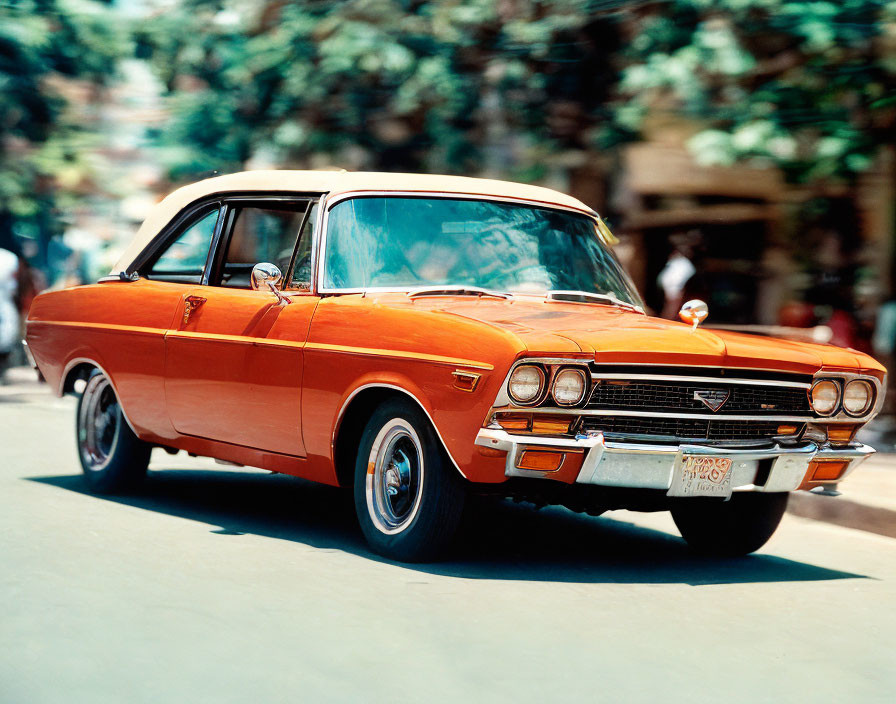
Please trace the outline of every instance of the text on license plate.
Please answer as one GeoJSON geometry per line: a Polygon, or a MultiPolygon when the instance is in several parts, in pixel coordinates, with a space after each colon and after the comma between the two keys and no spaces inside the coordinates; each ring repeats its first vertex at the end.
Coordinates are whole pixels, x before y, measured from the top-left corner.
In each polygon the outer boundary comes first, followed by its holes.
{"type": "Polygon", "coordinates": [[[672,496],[713,496],[726,497],[731,494],[731,458],[724,458],[695,455],[683,455],[681,462],[676,468],[673,474],[672,483],[667,495],[672,496]]]}

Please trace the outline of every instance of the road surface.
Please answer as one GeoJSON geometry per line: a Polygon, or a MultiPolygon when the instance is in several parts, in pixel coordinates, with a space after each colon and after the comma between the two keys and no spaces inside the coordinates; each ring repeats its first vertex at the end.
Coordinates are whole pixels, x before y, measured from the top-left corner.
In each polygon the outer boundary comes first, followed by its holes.
{"type": "Polygon", "coordinates": [[[788,515],[770,543],[759,554],[742,560],[706,561],[690,556],[667,515],[619,512],[598,518],[500,503],[481,509],[448,559],[439,565],[407,566],[389,563],[367,552],[343,492],[255,470],[238,472],[201,460],[157,452],[144,494],[104,499],[84,492],[74,451],[73,399],[53,399],[41,391],[0,395],[0,699],[3,704],[186,702],[551,702],[556,701],[893,702],[896,694],[896,540],[788,515]]]}

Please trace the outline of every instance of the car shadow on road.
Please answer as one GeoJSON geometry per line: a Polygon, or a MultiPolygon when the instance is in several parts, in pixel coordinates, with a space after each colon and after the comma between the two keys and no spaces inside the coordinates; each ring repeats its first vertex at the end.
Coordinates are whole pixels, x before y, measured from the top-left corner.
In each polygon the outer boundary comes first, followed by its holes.
{"type": "MultiPolygon", "coordinates": [[[[400,566],[428,574],[475,579],[585,583],[680,583],[692,585],[812,581],[867,577],[860,575],[764,554],[734,559],[711,559],[694,556],[679,537],[628,522],[622,513],[597,518],[577,514],[561,508],[536,509],[507,501],[484,499],[473,501],[459,536],[442,562],[400,566]]],[[[212,527],[212,532],[225,536],[252,534],[301,543],[322,549],[339,550],[394,565],[369,551],[357,525],[349,492],[282,475],[208,470],[151,471],[139,493],[95,498],[192,520],[212,527]]],[[[84,494],[90,494],[80,475],[29,477],[32,481],[84,494]]]]}

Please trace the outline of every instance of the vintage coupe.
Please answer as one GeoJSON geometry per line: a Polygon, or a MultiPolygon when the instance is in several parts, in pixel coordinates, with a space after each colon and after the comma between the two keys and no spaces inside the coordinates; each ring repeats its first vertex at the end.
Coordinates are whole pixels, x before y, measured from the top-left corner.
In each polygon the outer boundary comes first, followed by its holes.
{"type": "Polygon", "coordinates": [[[353,488],[360,527],[375,552],[401,560],[430,559],[455,533],[468,492],[479,491],[598,514],[610,509],[669,510],[689,545],[710,553],[745,554],[762,546],[778,526],[790,491],[834,485],[873,451],[853,438],[882,405],[885,368],[858,351],[701,329],[706,305],[690,301],[678,323],[651,317],[609,248],[613,237],[597,214],[575,198],[534,186],[459,177],[338,172],[258,171],[217,177],[180,189],[158,204],[112,272],[95,284],[40,295],[27,321],[27,344],[40,371],[59,394],[78,392],[77,440],[87,484],[99,493],[131,488],[144,476],[153,445],[353,488]]]}

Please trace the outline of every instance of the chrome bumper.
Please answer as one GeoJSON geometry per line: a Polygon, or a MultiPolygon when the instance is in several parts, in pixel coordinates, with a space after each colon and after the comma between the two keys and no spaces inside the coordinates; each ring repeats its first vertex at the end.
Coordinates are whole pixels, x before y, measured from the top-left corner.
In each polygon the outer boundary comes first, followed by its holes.
{"type": "Polygon", "coordinates": [[[673,471],[682,461],[683,455],[705,455],[732,459],[732,487],[737,491],[784,492],[795,490],[801,485],[811,461],[818,459],[840,459],[850,461],[849,467],[838,481],[845,477],[876,450],[868,446],[858,444],[843,448],[834,448],[809,442],[796,447],[778,445],[764,449],[732,449],[712,446],[690,445],[659,445],[607,442],[601,434],[586,438],[574,439],[543,438],[510,434],[502,430],[484,428],[479,431],[475,443],[480,446],[507,452],[505,476],[548,478],[550,473],[521,469],[516,466],[521,452],[527,449],[584,451],[585,457],[575,483],[620,487],[668,490],[672,482],[673,471]],[[762,460],[773,460],[767,479],[757,486],[756,481],[762,460]]]}
{"type": "Polygon", "coordinates": [[[38,367],[31,352],[30,348],[26,340],[22,340],[21,342],[27,362],[33,369],[38,370],[38,367]]]}

